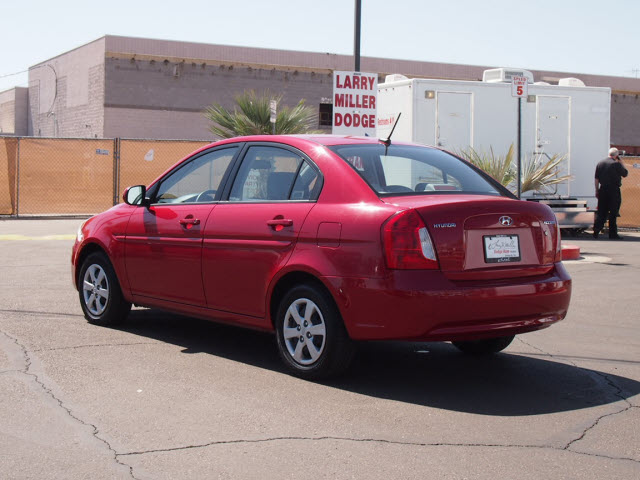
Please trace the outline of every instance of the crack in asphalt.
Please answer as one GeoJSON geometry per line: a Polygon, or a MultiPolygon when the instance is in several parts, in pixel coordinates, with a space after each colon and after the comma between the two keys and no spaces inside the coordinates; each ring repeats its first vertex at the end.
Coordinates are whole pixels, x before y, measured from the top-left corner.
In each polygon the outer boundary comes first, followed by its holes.
{"type": "MultiPolygon", "coordinates": [[[[605,373],[592,370],[589,371],[604,379],[609,386],[614,390],[613,395],[625,403],[626,407],[618,411],[601,415],[576,438],[567,443],[563,448],[564,450],[585,455],[614,459],[629,460],[640,464],[638,460],[626,457],[611,457],[599,454],[594,454],[572,450],[571,447],[585,438],[591,430],[592,430],[605,418],[620,415],[636,407],[629,402],[622,394],[623,389],[618,385],[605,373]]],[[[555,359],[554,355],[547,352],[529,343],[518,337],[519,341],[542,354],[555,359]]],[[[574,362],[568,360],[564,360],[569,364],[581,370],[585,371],[585,369],[574,362]]]]}
{"type": "Polygon", "coordinates": [[[133,467],[119,460],[118,454],[106,439],[100,438],[98,428],[94,425],[84,421],[73,413],[70,408],[66,407],[64,404],[42,380],[35,374],[30,372],[32,364],[31,358],[26,347],[19,342],[18,339],[1,330],[0,333],[12,341],[19,349],[22,355],[25,368],[15,371],[32,378],[40,387],[46,395],[50,396],[58,405],[61,409],[65,411],[69,417],[82,425],[92,428],[92,436],[104,444],[113,454],[114,461],[118,464],[128,469],[131,478],[138,480],[133,473],[133,467]]]}
{"type": "Polygon", "coordinates": [[[46,352],[66,350],[71,350],[87,348],[100,347],[113,347],[126,346],[149,345],[163,345],[159,342],[124,342],[122,343],[115,343],[93,344],[89,344],[70,346],[64,347],[48,348],[34,349],[33,352],[46,352]]]}
{"type": "Polygon", "coordinates": [[[26,310],[4,309],[0,309],[0,313],[24,314],[31,316],[37,315],[41,315],[60,316],[66,317],[70,316],[75,317],[83,317],[83,314],[65,313],[55,312],[33,311],[26,310]]]}
{"type": "MultiPolygon", "coordinates": [[[[106,446],[112,454],[116,463],[128,469],[130,477],[137,480],[133,471],[133,467],[121,461],[121,457],[173,452],[224,445],[253,444],[283,441],[339,441],[365,443],[376,443],[403,446],[428,447],[504,448],[533,449],[562,451],[568,453],[617,461],[628,461],[640,463],[637,459],[625,457],[615,457],[607,455],[579,451],[571,448],[575,444],[583,439],[605,418],[621,414],[633,408],[640,408],[633,405],[622,396],[622,389],[606,374],[599,372],[592,371],[604,379],[608,385],[615,391],[614,395],[626,403],[627,407],[617,412],[601,415],[577,437],[562,447],[543,445],[497,444],[486,443],[406,442],[375,438],[357,438],[326,436],[312,437],[287,436],[248,440],[242,439],[219,441],[214,441],[202,444],[119,453],[112,447],[108,441],[100,437],[98,428],[94,425],[84,421],[78,417],[59,399],[55,395],[36,374],[30,372],[32,362],[27,348],[19,343],[18,339],[1,330],[0,332],[13,342],[19,349],[23,358],[24,369],[18,370],[8,370],[0,372],[0,374],[13,373],[21,373],[30,377],[38,384],[45,394],[49,395],[68,415],[77,422],[92,429],[92,435],[106,446]]],[[[138,342],[134,343],[98,344],[35,350],[34,351],[47,351],[112,346],[125,346],[149,344],[153,344],[157,342],[138,342]]],[[[553,355],[519,338],[522,343],[550,358],[555,358],[553,355]]],[[[582,370],[585,369],[566,359],[566,362],[582,370]]],[[[41,314],[46,312],[28,312],[41,314]]]]}
{"type": "MultiPolygon", "coordinates": [[[[579,452],[575,450],[571,450],[571,447],[576,443],[584,439],[591,430],[593,429],[605,418],[619,415],[628,411],[635,407],[630,404],[625,400],[628,406],[622,410],[603,415],[597,418],[594,423],[583,431],[581,435],[577,438],[568,443],[564,448],[565,450],[572,451],[578,453],[583,453],[588,455],[588,453],[583,452],[579,452]]],[[[640,464],[640,461],[634,459],[628,458],[624,458],[630,460],[640,464]]],[[[593,454],[596,456],[600,456],[601,455],[593,454]]]]}
{"type": "Polygon", "coordinates": [[[556,447],[544,445],[534,445],[475,443],[457,443],[439,442],[435,443],[394,441],[385,439],[337,437],[330,436],[310,437],[284,436],[250,440],[241,439],[222,441],[214,441],[203,444],[142,451],[138,451],[116,454],[119,456],[129,456],[144,455],[156,453],[163,453],[225,445],[267,443],[281,441],[339,441],[363,443],[377,443],[402,446],[429,447],[458,447],[481,448],[508,448],[529,449],[552,450],[574,454],[594,457],[612,460],[630,461],[636,463],[640,463],[633,458],[619,457],[568,450],[563,447],[556,447]]]}

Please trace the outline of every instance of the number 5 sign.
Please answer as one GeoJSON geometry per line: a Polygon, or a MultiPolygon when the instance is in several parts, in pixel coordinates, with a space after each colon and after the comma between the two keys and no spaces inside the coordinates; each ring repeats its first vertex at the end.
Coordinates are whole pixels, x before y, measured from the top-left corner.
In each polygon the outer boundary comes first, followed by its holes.
{"type": "Polygon", "coordinates": [[[528,85],[527,78],[523,76],[512,76],[512,97],[528,97],[528,85]]]}

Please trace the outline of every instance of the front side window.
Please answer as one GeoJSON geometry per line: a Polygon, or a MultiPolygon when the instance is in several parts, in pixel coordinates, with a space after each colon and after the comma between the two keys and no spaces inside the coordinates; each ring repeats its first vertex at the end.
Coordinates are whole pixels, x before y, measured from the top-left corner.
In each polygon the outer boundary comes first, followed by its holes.
{"type": "Polygon", "coordinates": [[[232,187],[229,200],[235,202],[256,202],[294,200],[310,200],[319,186],[319,176],[316,170],[301,156],[291,151],[277,147],[257,145],[250,147],[245,156],[232,187]]]}
{"type": "Polygon", "coordinates": [[[369,145],[352,145],[334,146],[330,148],[347,161],[372,188],[380,195],[413,194],[446,193],[460,193],[490,195],[504,195],[505,191],[495,182],[484,176],[459,159],[443,151],[426,147],[395,145],[388,146],[367,144],[369,145]]]}
{"type": "Polygon", "coordinates": [[[163,179],[155,197],[155,203],[205,203],[214,201],[221,184],[224,175],[237,151],[237,147],[231,147],[205,153],[183,165],[163,179]]]}

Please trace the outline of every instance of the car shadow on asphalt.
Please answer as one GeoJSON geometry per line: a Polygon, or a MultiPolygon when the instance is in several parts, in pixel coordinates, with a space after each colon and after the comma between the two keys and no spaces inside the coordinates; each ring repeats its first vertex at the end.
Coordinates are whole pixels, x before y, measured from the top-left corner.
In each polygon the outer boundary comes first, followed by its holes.
{"type": "MultiPolygon", "coordinates": [[[[475,357],[462,354],[449,343],[368,342],[360,344],[352,366],[347,373],[337,379],[321,383],[331,387],[369,396],[454,411],[495,416],[525,416],[578,410],[617,402],[640,393],[640,382],[620,376],[579,367],[550,358],[517,353],[519,345],[516,339],[506,352],[486,357],[475,357]]],[[[287,375],[286,371],[277,353],[274,335],[214,323],[150,309],[134,309],[121,329],[132,334],[180,346],[183,354],[204,353],[287,375]]]]}

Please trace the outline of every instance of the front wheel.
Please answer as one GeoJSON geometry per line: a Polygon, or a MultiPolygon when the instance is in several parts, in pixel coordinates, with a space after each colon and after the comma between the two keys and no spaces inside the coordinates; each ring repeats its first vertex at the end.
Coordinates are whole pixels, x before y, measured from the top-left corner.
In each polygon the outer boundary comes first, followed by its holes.
{"type": "Polygon", "coordinates": [[[515,336],[509,336],[505,337],[502,337],[470,341],[455,341],[451,343],[464,353],[476,355],[483,355],[495,353],[502,351],[512,342],[515,336]]]}
{"type": "Polygon", "coordinates": [[[81,305],[85,318],[91,323],[104,326],[118,325],[126,319],[132,305],[124,299],[114,269],[105,255],[101,253],[93,253],[88,256],[83,263],[80,272],[79,296],[81,305]]]}
{"type": "Polygon", "coordinates": [[[293,288],[286,294],[280,303],[275,321],[278,348],[280,355],[288,369],[295,375],[303,378],[315,380],[337,375],[346,370],[353,356],[354,348],[342,321],[339,311],[329,296],[321,290],[311,285],[302,285],[293,288]]]}

